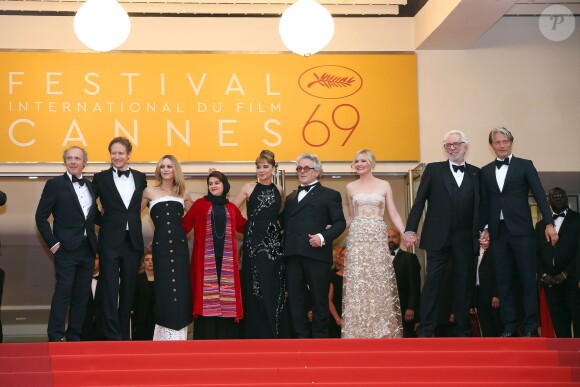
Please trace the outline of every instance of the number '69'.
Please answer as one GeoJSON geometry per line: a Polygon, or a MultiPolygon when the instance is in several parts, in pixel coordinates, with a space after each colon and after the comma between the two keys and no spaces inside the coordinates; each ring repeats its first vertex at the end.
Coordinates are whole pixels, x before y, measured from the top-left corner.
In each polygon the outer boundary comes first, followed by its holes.
{"type": "MultiPolygon", "coordinates": [[[[309,118],[304,125],[302,131],[302,137],[307,144],[314,147],[320,147],[325,145],[330,140],[331,132],[329,125],[325,122],[321,120],[314,119],[314,117],[321,105],[318,104],[309,118]],[[309,140],[308,132],[311,138],[313,137],[312,132],[320,138],[320,131],[325,131],[322,135],[323,141],[314,142],[309,140]]],[[[360,115],[358,110],[353,105],[347,104],[340,104],[333,109],[331,117],[332,118],[332,122],[337,129],[349,132],[340,146],[344,146],[352,135],[360,122],[360,115]],[[353,111],[356,118],[352,125],[341,125],[345,123],[337,122],[338,113],[340,109],[350,109],[353,111]]]]}

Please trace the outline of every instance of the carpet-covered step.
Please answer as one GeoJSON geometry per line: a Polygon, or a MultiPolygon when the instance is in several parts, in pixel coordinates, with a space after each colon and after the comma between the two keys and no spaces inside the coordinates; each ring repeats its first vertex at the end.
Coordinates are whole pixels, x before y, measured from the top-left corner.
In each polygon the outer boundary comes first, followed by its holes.
{"type": "Polygon", "coordinates": [[[559,353],[555,351],[502,351],[498,352],[486,351],[385,351],[381,352],[351,351],[335,352],[266,352],[256,353],[252,352],[224,353],[159,353],[123,354],[111,353],[107,354],[57,355],[52,356],[53,369],[61,371],[88,370],[117,370],[138,368],[147,369],[156,369],[163,365],[171,369],[185,369],[189,368],[204,369],[229,367],[233,365],[243,368],[334,367],[412,367],[419,365],[434,367],[460,366],[518,366],[522,365],[537,366],[580,365],[580,352],[559,353]]]}

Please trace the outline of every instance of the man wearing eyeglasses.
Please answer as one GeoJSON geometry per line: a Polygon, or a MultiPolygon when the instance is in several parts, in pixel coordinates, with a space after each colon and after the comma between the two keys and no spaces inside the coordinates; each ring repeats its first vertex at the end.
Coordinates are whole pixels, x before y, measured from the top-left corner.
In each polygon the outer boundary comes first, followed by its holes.
{"type": "Polygon", "coordinates": [[[536,237],[538,249],[537,260],[537,273],[544,288],[556,335],[559,338],[572,338],[571,324],[574,326],[575,337],[580,337],[580,274],[577,270],[580,270],[580,214],[569,208],[567,194],[562,188],[556,187],[549,191],[548,202],[553,212],[552,217],[554,221],[554,225],[559,237],[558,243],[554,246],[546,240],[545,235],[546,224],[542,221],[536,223],[536,237]]]}
{"type": "Polygon", "coordinates": [[[491,251],[494,261],[501,308],[501,320],[504,330],[502,337],[516,337],[517,319],[516,282],[514,278],[519,277],[524,315],[522,323],[524,336],[537,338],[538,314],[538,308],[536,282],[536,244],[532,219],[528,199],[528,192],[532,193],[542,214],[546,240],[555,245],[558,239],[558,235],[554,228],[554,222],[545,196],[545,192],[532,161],[512,156],[513,135],[507,128],[497,127],[490,132],[488,140],[496,155],[496,159],[482,168],[482,193],[481,228],[489,227],[482,232],[489,237],[491,251]]]}
{"type": "Polygon", "coordinates": [[[453,264],[453,313],[455,317],[454,335],[460,337],[471,336],[469,312],[472,291],[475,281],[474,262],[479,246],[480,169],[465,162],[465,155],[468,149],[468,140],[464,132],[453,130],[444,135],[443,146],[448,156],[448,161],[431,163],[426,166],[414,203],[408,217],[404,240],[406,245],[417,243],[417,228],[426,204],[428,204],[419,247],[426,250],[427,264],[426,280],[422,292],[420,315],[421,321],[417,333],[417,337],[429,337],[433,336],[437,323],[439,304],[438,300],[447,263],[450,259],[453,264]]]}
{"type": "Polygon", "coordinates": [[[321,338],[328,337],[329,304],[328,299],[332,261],[332,243],[347,228],[343,212],[341,194],[336,191],[321,185],[318,180],[322,171],[322,166],[316,155],[304,153],[298,157],[296,170],[300,186],[287,197],[284,213],[285,251],[287,262],[288,297],[292,322],[298,338],[321,338]],[[307,316],[308,312],[306,304],[312,306],[312,322],[310,327],[307,316]],[[307,285],[310,291],[311,305],[306,299],[307,285]]]}

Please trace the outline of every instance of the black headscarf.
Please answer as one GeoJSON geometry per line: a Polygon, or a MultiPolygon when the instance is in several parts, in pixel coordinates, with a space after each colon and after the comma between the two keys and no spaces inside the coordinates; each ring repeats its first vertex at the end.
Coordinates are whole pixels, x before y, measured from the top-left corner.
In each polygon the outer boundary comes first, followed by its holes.
{"type": "Polygon", "coordinates": [[[209,174],[207,178],[208,190],[208,194],[204,198],[210,202],[215,205],[226,205],[229,201],[226,197],[230,190],[230,185],[228,180],[226,176],[222,173],[218,171],[214,171],[209,174]],[[221,181],[223,185],[223,192],[221,196],[215,196],[210,192],[209,187],[209,178],[214,177],[221,181]]]}

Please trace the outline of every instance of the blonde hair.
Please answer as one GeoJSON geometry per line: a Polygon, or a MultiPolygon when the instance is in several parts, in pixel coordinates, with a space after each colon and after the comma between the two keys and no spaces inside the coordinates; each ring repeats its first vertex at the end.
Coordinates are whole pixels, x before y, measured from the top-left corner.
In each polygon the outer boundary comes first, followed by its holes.
{"type": "Polygon", "coordinates": [[[184,195],[185,191],[185,180],[180,163],[175,156],[171,155],[164,155],[157,164],[155,171],[155,178],[157,182],[157,186],[161,185],[162,181],[160,169],[164,159],[167,159],[171,161],[174,173],[173,188],[173,192],[175,196],[180,197],[184,195]]]}
{"type": "Polygon", "coordinates": [[[356,159],[358,155],[363,155],[365,158],[369,163],[372,169],[374,168],[376,163],[376,159],[374,154],[371,150],[367,149],[362,149],[357,152],[351,164],[351,168],[354,168],[354,164],[356,159]]]}

